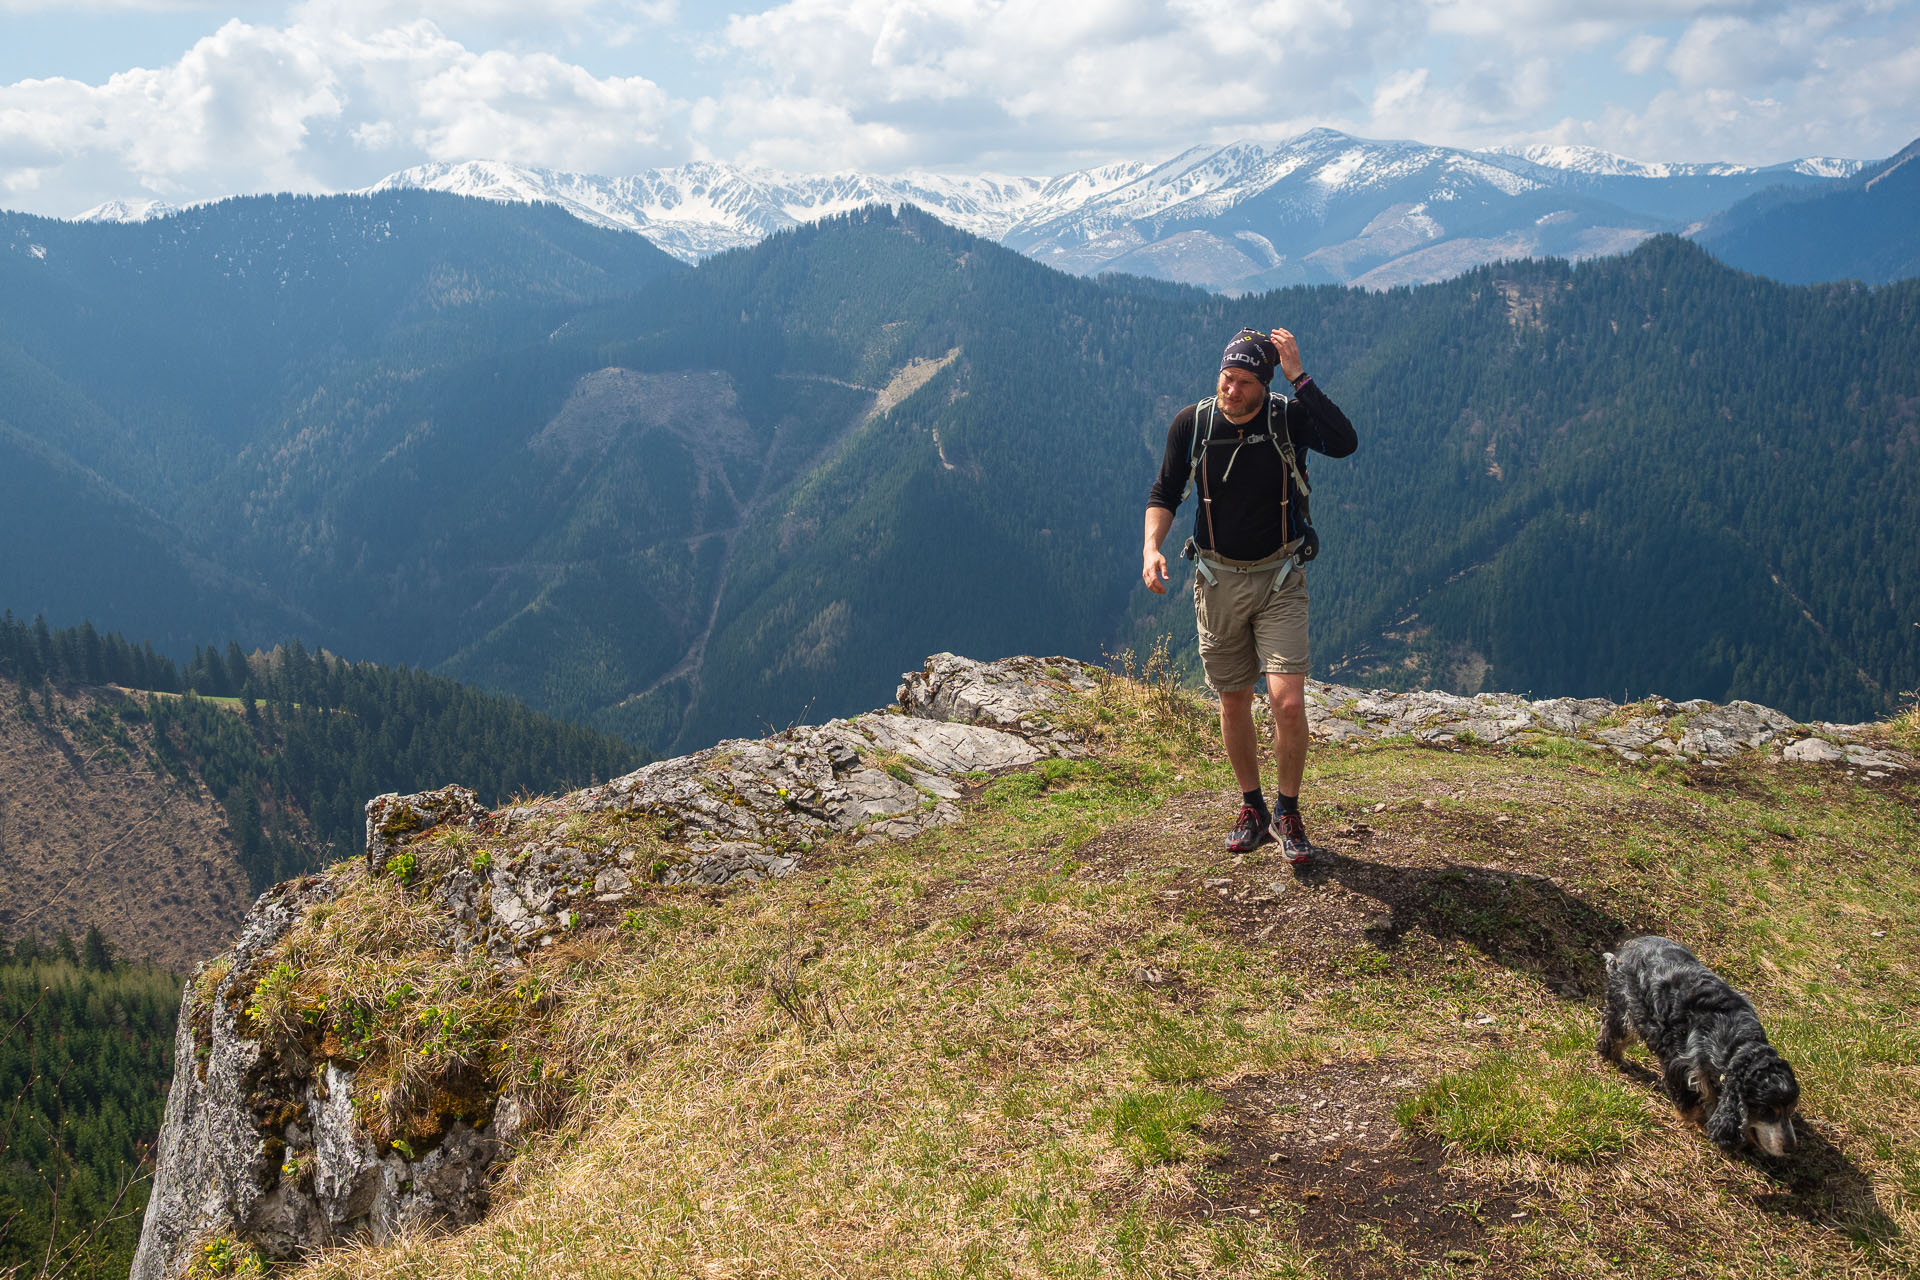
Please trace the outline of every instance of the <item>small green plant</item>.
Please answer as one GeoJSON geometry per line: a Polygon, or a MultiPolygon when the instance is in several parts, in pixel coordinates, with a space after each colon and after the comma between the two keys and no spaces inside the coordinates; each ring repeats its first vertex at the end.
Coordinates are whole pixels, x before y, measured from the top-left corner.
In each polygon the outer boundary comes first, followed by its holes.
{"type": "Polygon", "coordinates": [[[346,1053],[357,1056],[363,1055],[371,1046],[376,1026],[376,1019],[373,1010],[358,1004],[351,1004],[335,1008],[332,1021],[335,1034],[346,1053]]]}
{"type": "Polygon", "coordinates": [[[1463,1072],[1446,1074],[1400,1104],[1395,1117],[1403,1127],[1426,1131],[1471,1153],[1490,1154],[1523,1151],[1570,1163],[1597,1163],[1617,1155],[1649,1124],[1643,1101],[1620,1084],[1559,1061],[1525,1060],[1502,1051],[1463,1072]]]}
{"type": "Polygon", "coordinates": [[[246,1276],[263,1276],[267,1274],[266,1265],[258,1251],[246,1244],[221,1236],[205,1242],[190,1261],[187,1272],[189,1280],[210,1280],[215,1277],[246,1276]]]}
{"type": "Polygon", "coordinates": [[[472,871],[477,874],[483,874],[492,866],[493,860],[491,853],[485,849],[481,849],[473,855],[470,864],[472,871]]]}
{"type": "Polygon", "coordinates": [[[393,855],[386,860],[385,869],[388,874],[403,884],[410,883],[417,869],[417,857],[412,851],[408,850],[393,855]]]}
{"type": "Polygon", "coordinates": [[[1508,749],[1512,754],[1525,758],[1541,759],[1578,760],[1594,755],[1598,749],[1579,740],[1553,734],[1536,734],[1509,744],[1508,749]]]}
{"type": "Polygon", "coordinates": [[[914,785],[913,774],[905,758],[895,751],[875,751],[870,753],[869,764],[897,780],[910,785],[914,785]]]}
{"type": "Polygon", "coordinates": [[[1222,1099],[1206,1090],[1184,1088],[1175,1090],[1125,1093],[1101,1113],[1108,1123],[1113,1141],[1138,1166],[1178,1162],[1204,1153],[1204,1146],[1196,1136],[1201,1123],[1223,1105],[1222,1099]]]}
{"type": "Polygon", "coordinates": [[[1047,780],[1037,772],[1024,772],[1004,775],[993,782],[983,791],[981,799],[983,804],[990,807],[1016,806],[1044,794],[1047,788],[1047,780]]]}
{"type": "Polygon", "coordinates": [[[247,1018],[257,1026],[273,1026],[286,1022],[294,1012],[294,988],[299,976],[298,970],[288,963],[282,962],[274,965],[257,983],[246,1007],[247,1018]]]}

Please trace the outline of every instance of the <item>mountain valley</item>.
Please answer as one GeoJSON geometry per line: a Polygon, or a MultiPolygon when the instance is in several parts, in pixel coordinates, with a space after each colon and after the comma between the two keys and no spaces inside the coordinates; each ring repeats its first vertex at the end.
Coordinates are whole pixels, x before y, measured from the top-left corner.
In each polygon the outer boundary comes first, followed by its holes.
{"type": "Polygon", "coordinates": [[[1059,273],[913,211],[858,210],[681,268],[628,234],[590,228],[556,210],[393,191],[378,196],[219,205],[140,225],[26,226],[0,268],[24,285],[0,310],[12,447],[61,482],[58,511],[27,500],[0,517],[33,556],[0,569],[0,595],[21,613],[95,622],[176,646],[216,618],[246,647],[289,638],[469,679],[662,753],[880,701],[898,671],[933,649],[1097,655],[1188,630],[1181,602],[1152,600],[1136,586],[1139,512],[1171,413],[1207,388],[1221,337],[1247,322],[1294,328],[1314,374],[1361,427],[1361,453],[1313,469],[1326,555],[1313,567],[1318,661],[1345,680],[1578,694],[1749,697],[1813,719],[1884,715],[1920,678],[1920,632],[1904,624],[1920,567],[1890,551],[1920,519],[1912,473],[1916,286],[1791,288],[1725,269],[1686,242],[1661,236],[1620,259],[1507,263],[1409,292],[1302,286],[1243,299],[1059,273]],[[316,276],[310,247],[403,225],[443,264],[362,290],[341,258],[316,276]],[[129,282],[114,361],[85,339],[88,311],[112,279],[129,282]],[[86,586],[115,576],[169,590],[104,598],[86,586]],[[576,283],[527,290],[561,262],[576,283]],[[303,317],[287,341],[272,336],[285,307],[303,317]],[[303,310],[325,280],[325,320],[303,310]]]}

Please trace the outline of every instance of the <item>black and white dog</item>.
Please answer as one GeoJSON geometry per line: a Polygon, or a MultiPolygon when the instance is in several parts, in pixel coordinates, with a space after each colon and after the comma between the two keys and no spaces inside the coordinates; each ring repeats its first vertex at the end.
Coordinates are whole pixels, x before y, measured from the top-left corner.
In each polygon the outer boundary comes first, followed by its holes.
{"type": "Polygon", "coordinates": [[[1606,953],[1607,1005],[1597,1051],[1618,1064],[1629,1033],[1637,1034],[1661,1062],[1666,1090],[1684,1116],[1704,1126],[1715,1143],[1730,1154],[1747,1138],[1772,1157],[1791,1154],[1798,1142],[1792,1120],[1800,1096],[1793,1068],[1772,1047],[1750,1001],[1702,963],[1686,947],[1662,937],[1646,936],[1626,942],[1617,953],[1606,953]]]}

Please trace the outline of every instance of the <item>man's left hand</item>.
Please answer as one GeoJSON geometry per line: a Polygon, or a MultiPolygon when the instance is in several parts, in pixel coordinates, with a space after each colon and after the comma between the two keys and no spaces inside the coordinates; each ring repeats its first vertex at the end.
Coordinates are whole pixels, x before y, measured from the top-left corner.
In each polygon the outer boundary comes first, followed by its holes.
{"type": "Polygon", "coordinates": [[[1285,329],[1276,326],[1271,332],[1270,337],[1277,351],[1280,372],[1290,381],[1297,379],[1303,370],[1303,364],[1294,335],[1285,329]]]}

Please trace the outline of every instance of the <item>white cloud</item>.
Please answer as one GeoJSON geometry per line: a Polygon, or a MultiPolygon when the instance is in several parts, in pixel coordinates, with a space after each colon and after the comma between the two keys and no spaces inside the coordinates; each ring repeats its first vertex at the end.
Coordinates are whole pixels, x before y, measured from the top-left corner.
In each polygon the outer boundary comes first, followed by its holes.
{"type": "MultiPolygon", "coordinates": [[[[428,10],[417,0],[293,0],[276,25],[230,22],[155,70],[128,70],[99,85],[51,78],[0,86],[0,196],[45,212],[70,213],[109,197],[152,195],[179,201],[261,189],[340,190],[418,161],[488,158],[613,173],[708,156],[790,169],[952,167],[1045,173],[1120,158],[1160,158],[1198,142],[1281,137],[1321,123],[1365,135],[1468,145],[1533,141],[1578,141],[1646,159],[1780,160],[1807,153],[1885,155],[1920,131],[1920,7],[1907,0],[1627,0],[1603,10],[1579,0],[1187,0],[789,0],[726,19],[698,58],[676,0],[449,0],[428,10]]],[[[168,0],[80,0],[129,9],[168,0]]],[[[0,0],[0,11],[21,12],[42,0],[0,0]]]]}
{"type": "Polygon", "coordinates": [[[1619,65],[1632,74],[1643,75],[1657,68],[1668,46],[1668,39],[1647,33],[1640,33],[1629,40],[1618,56],[1619,65]]]}
{"type": "Polygon", "coordinates": [[[95,87],[68,79],[24,81],[0,89],[0,178],[10,190],[54,185],[47,181],[91,173],[114,182],[114,191],[101,188],[101,196],[125,192],[124,175],[134,177],[140,190],[162,196],[192,195],[202,178],[245,182],[249,188],[310,188],[316,179],[301,161],[312,126],[338,117],[344,104],[340,83],[326,59],[298,35],[229,22],[168,68],[128,70],[95,87]]]}
{"type": "Polygon", "coordinates": [[[217,7],[204,0],[0,0],[0,14],[33,14],[47,12],[147,12],[162,13],[206,11],[210,13],[217,7]]]}
{"type": "MultiPolygon", "coordinates": [[[[1298,130],[1359,99],[1350,88],[1335,87],[1327,68],[1370,63],[1374,27],[1350,0],[1275,0],[1225,9],[1204,0],[1090,0],[1073,6],[1035,0],[790,0],[767,11],[731,18],[724,32],[726,58],[748,63],[751,78],[714,95],[709,118],[722,133],[702,140],[723,154],[732,146],[761,154],[797,151],[841,165],[872,165],[894,159],[903,138],[920,163],[958,162],[988,154],[1016,155],[1022,150],[1137,156],[1163,154],[1226,129],[1234,136],[1298,130]]],[[[1374,0],[1374,15],[1402,6],[1399,0],[1374,0]]]]}
{"type": "Polygon", "coordinates": [[[1479,145],[1504,138],[1551,104],[1554,90],[1553,63],[1541,57],[1517,62],[1480,64],[1470,72],[1441,81],[1424,68],[1395,72],[1383,77],[1371,103],[1370,129],[1380,135],[1479,145]]]}
{"type": "Polygon", "coordinates": [[[495,51],[476,56],[464,51],[445,68],[416,86],[410,105],[418,122],[412,132],[415,143],[433,159],[448,161],[487,157],[526,164],[604,172],[622,172],[639,168],[656,155],[670,107],[666,94],[644,77],[600,78],[548,54],[514,55],[495,51]]]}
{"type": "Polygon", "coordinates": [[[1756,12],[1751,16],[1712,14],[1690,22],[1665,52],[1646,45],[1647,74],[1665,73],[1667,81],[1642,102],[1617,101],[1588,121],[1565,121],[1555,132],[1558,140],[1586,142],[1629,155],[1668,160],[1724,160],[1767,164],[1805,155],[1836,155],[1870,159],[1892,153],[1920,131],[1920,10],[1825,4],[1756,12]]]}
{"type": "Polygon", "coordinates": [[[296,24],[276,30],[231,21],[166,67],[121,72],[99,86],[66,79],[24,81],[0,88],[0,186],[48,213],[69,214],[110,197],[145,193],[178,201],[259,190],[329,190],[361,184],[417,161],[492,158],[601,171],[630,171],[680,157],[665,135],[674,109],[663,90],[643,77],[596,76],[552,54],[469,50],[422,19],[358,35],[347,29],[296,24]],[[370,152],[381,157],[379,172],[366,168],[370,152]]]}

